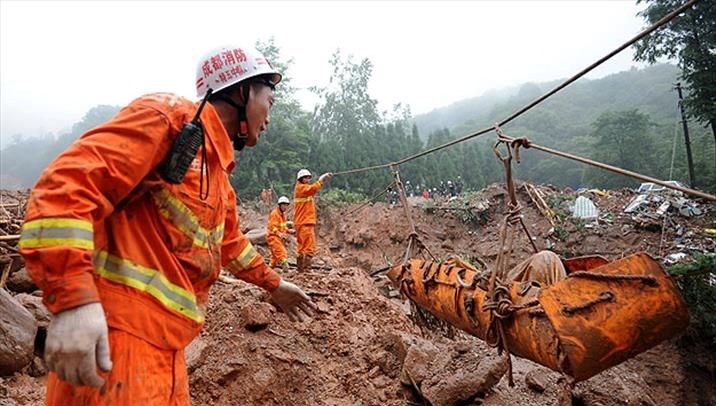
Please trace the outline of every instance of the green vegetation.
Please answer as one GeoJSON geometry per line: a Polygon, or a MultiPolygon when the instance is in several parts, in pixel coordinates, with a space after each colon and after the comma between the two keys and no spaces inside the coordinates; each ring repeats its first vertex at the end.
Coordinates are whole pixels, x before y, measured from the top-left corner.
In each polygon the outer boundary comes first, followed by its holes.
{"type": "MultiPolygon", "coordinates": [[[[307,168],[317,175],[392,162],[492,125],[561,82],[531,83],[462,101],[414,118],[408,106],[398,104],[388,111],[379,111],[377,102],[368,92],[373,70],[371,61],[336,52],[329,60],[333,69],[326,88],[311,88],[319,102],[312,113],[302,110],[291,82],[291,60],[284,57],[273,40],[256,44],[284,74],[284,80],[278,88],[270,125],[258,146],[243,151],[238,155],[232,183],[239,196],[248,201],[270,185],[280,195],[291,195],[297,170],[307,168]]],[[[517,137],[526,136],[535,143],[636,171],[656,178],[677,180],[687,183],[688,175],[674,84],[680,77],[688,81],[687,104],[692,118],[689,122],[698,188],[714,193],[716,189],[716,152],[709,113],[716,104],[710,95],[716,81],[699,80],[715,58],[713,54],[700,55],[688,40],[688,33],[715,32],[703,29],[714,26],[714,2],[703,2],[671,28],[676,36],[654,37],[638,48],[639,57],[652,62],[661,56],[679,56],[679,67],[663,64],[640,70],[634,69],[597,80],[581,79],[504,127],[506,135],[517,137]],[[679,54],[668,53],[664,47],[677,38],[679,54]],[[685,23],[692,18],[693,26],[685,23]],[[672,150],[675,154],[672,169],[672,150]]],[[[465,191],[480,189],[490,183],[504,181],[504,170],[492,151],[494,133],[462,143],[404,164],[400,168],[402,180],[426,187],[437,187],[440,182],[463,177],[465,191]]],[[[1,152],[0,169],[4,179],[11,179],[26,187],[31,186],[48,163],[85,130],[104,121],[118,110],[115,106],[96,106],[68,133],[59,137],[19,138],[1,152]]],[[[522,149],[522,163],[515,165],[514,178],[537,183],[549,183],[557,186],[614,188],[639,186],[637,181],[533,150],[522,149]]],[[[352,195],[373,196],[393,179],[388,169],[383,169],[336,177],[329,182],[324,193],[334,190],[346,191],[346,195],[335,194],[340,200],[352,195]]],[[[665,9],[673,9],[677,0],[650,0],[644,15],[650,19],[665,9]]],[[[707,45],[715,40],[712,35],[698,37],[707,45]]]]}
{"type": "MultiPolygon", "coordinates": [[[[701,123],[710,125],[714,139],[716,140],[716,81],[714,77],[716,70],[716,55],[713,51],[716,47],[716,3],[712,1],[703,1],[694,5],[663,28],[654,32],[636,44],[636,59],[653,63],[665,57],[677,59],[681,70],[680,77],[687,84],[689,92],[684,100],[685,107],[691,116],[701,123]]],[[[652,24],[659,20],[668,13],[684,3],[680,0],[637,0],[637,3],[646,3],[647,7],[640,13],[647,23],[652,24]]]]}
{"type": "Polygon", "coordinates": [[[694,254],[694,260],[690,263],[675,265],[667,271],[677,279],[677,284],[689,308],[691,320],[687,332],[687,336],[694,339],[708,341],[716,345],[716,255],[712,254],[706,255],[694,254]]]}
{"type": "Polygon", "coordinates": [[[330,206],[337,205],[342,205],[354,203],[362,203],[368,200],[365,195],[357,193],[351,192],[336,188],[333,188],[324,193],[319,194],[319,204],[323,206],[330,205],[330,206]]]}

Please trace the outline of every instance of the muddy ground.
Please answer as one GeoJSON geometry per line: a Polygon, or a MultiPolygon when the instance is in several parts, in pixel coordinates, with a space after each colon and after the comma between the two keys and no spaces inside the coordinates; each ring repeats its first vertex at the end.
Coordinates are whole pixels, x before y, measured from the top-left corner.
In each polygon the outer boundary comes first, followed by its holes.
{"type": "MultiPolygon", "coordinates": [[[[676,340],[666,342],[568,389],[557,373],[529,361],[513,357],[515,387],[509,387],[506,377],[491,383],[504,367],[495,350],[476,338],[459,333],[451,338],[437,332],[420,330],[410,318],[411,309],[388,285],[383,275],[368,275],[400,259],[405,252],[408,223],[402,207],[381,203],[321,208],[318,229],[319,251],[312,272],[284,275],[304,288],[319,306],[319,315],[303,323],[292,323],[267,302],[266,294],[251,285],[218,282],[213,288],[205,330],[187,351],[193,405],[426,405],[429,398],[434,404],[493,405],[716,405],[716,356],[710,347],[694,343],[686,346],[676,340]]],[[[613,191],[604,196],[590,195],[603,213],[612,213],[596,225],[567,221],[552,225],[535,207],[522,188],[519,195],[525,222],[539,249],[547,247],[564,256],[599,254],[613,260],[643,250],[658,258],[690,248],[713,253],[715,239],[699,230],[716,227],[716,208],[701,203],[702,216],[688,218],[673,216],[674,223],[686,226],[680,230],[677,226],[655,227],[664,221],[646,221],[622,213],[622,209],[634,196],[632,191],[613,191]]],[[[498,233],[504,209],[504,189],[496,184],[452,203],[411,199],[411,211],[420,239],[437,257],[444,258],[451,254],[493,262],[499,249],[498,233]],[[452,209],[465,206],[474,207],[471,212],[452,209]],[[436,205],[450,210],[425,208],[436,205]]],[[[13,376],[0,378],[0,404],[42,405],[44,374],[39,357],[33,365],[13,376]]],[[[242,228],[253,228],[265,223],[266,214],[249,207],[241,207],[242,228]]],[[[575,198],[575,194],[543,186],[540,190],[554,203],[575,198]]],[[[513,264],[532,253],[524,235],[516,241],[513,264]]],[[[289,252],[295,253],[295,242],[289,242],[289,252]]]]}

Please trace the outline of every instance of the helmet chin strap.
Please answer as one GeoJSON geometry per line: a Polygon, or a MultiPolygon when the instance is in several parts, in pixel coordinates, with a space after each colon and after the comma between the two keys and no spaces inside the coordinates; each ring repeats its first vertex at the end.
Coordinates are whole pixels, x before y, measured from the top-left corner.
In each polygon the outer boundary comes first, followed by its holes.
{"type": "MultiPolygon", "coordinates": [[[[246,141],[248,138],[248,121],[245,107],[238,104],[228,96],[226,94],[220,93],[215,96],[216,98],[225,102],[237,110],[239,125],[239,132],[232,138],[233,146],[236,151],[240,151],[245,147],[246,141]]],[[[242,97],[248,104],[249,94],[249,86],[245,85],[240,87],[242,97]]]]}

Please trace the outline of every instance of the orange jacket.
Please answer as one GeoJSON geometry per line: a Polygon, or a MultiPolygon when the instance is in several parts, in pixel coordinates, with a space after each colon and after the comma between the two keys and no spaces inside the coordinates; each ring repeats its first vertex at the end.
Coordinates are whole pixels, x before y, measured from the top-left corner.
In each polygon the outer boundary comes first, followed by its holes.
{"type": "Polygon", "coordinates": [[[313,196],[322,188],[323,184],[320,180],[312,184],[304,184],[297,181],[294,192],[294,222],[296,226],[303,225],[316,225],[316,214],[313,196]]]}
{"type": "Polygon", "coordinates": [[[285,213],[283,212],[277,207],[270,213],[268,221],[267,230],[267,236],[275,236],[280,237],[288,232],[288,230],[285,213]]]}
{"type": "Polygon", "coordinates": [[[200,116],[206,135],[208,170],[204,175],[204,186],[210,186],[207,200],[199,199],[201,149],[190,167],[182,184],[169,184],[162,179],[157,168],[168,152],[174,137],[197,110],[196,104],[172,94],[161,93],[144,96],[132,102],[109,121],[87,132],[50,164],[38,181],[31,194],[19,246],[25,258],[29,274],[43,291],[45,305],[53,313],[101,300],[110,326],[133,334],[161,348],[182,349],[201,331],[209,289],[223,266],[239,278],[272,291],[279,285],[280,277],[264,263],[262,258],[239,229],[235,194],[229,182],[229,174],[235,165],[232,145],[216,111],[208,103],[200,116]]]}

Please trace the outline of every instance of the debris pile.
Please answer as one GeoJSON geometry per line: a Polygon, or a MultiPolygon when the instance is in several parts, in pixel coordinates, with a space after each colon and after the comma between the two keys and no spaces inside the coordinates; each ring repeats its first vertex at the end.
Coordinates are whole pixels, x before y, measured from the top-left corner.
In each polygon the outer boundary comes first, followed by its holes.
{"type": "Polygon", "coordinates": [[[41,294],[29,277],[24,266],[24,261],[18,252],[17,243],[19,239],[29,191],[16,191],[0,190],[0,316],[0,380],[7,379],[0,386],[7,385],[11,388],[33,388],[34,393],[28,390],[5,402],[2,394],[9,389],[0,389],[0,404],[23,404],[41,399],[45,388],[36,389],[27,377],[40,377],[46,374],[44,362],[39,355],[43,352],[44,338],[49,320],[49,313],[42,303],[41,294]]]}
{"type": "MultiPolygon", "coordinates": [[[[186,351],[193,404],[330,405],[361,405],[400,406],[412,404],[502,406],[528,404],[539,406],[577,404],[610,406],[716,404],[715,370],[695,369],[683,349],[670,341],[569,388],[559,374],[520,358],[513,358],[514,389],[502,377],[503,358],[481,340],[458,332],[453,338],[418,328],[411,320],[411,308],[379,271],[404,259],[408,227],[402,206],[382,203],[333,207],[320,213],[317,233],[319,250],[314,270],[299,274],[294,271],[284,276],[302,286],[318,305],[319,315],[304,323],[292,323],[267,302],[268,296],[259,288],[231,280],[218,281],[212,289],[205,329],[186,351]]],[[[581,193],[600,211],[597,219],[588,221],[573,218],[570,206],[580,194],[544,185],[526,189],[520,184],[518,196],[523,218],[538,248],[550,248],[565,257],[599,253],[612,260],[643,250],[662,260],[672,253],[690,253],[689,247],[713,251],[715,237],[702,230],[714,228],[715,207],[695,200],[702,215],[685,217],[666,211],[683,230],[680,241],[676,227],[669,225],[656,231],[642,228],[624,209],[637,194],[630,190],[581,193]]],[[[503,218],[505,190],[496,183],[478,192],[461,194],[457,199],[440,201],[411,198],[413,220],[421,241],[439,258],[457,255],[473,263],[493,263],[499,251],[499,229],[503,218]],[[429,210],[429,206],[470,208],[466,210],[429,210]]],[[[43,405],[44,375],[40,358],[36,356],[17,373],[0,375],[0,405],[43,405]]],[[[35,321],[40,339],[49,320],[33,286],[23,286],[22,265],[14,262],[6,286],[15,302],[22,303],[35,321]],[[10,289],[10,279],[21,279],[10,289]]],[[[239,208],[243,231],[264,229],[266,215],[245,206],[239,208]]],[[[0,235],[18,234],[23,213],[8,207],[13,220],[3,222],[0,235]],[[12,230],[4,227],[9,223],[17,224],[12,230]]],[[[515,240],[513,264],[529,256],[533,249],[523,235],[515,240]]],[[[2,241],[0,258],[14,255],[16,242],[2,241]]],[[[18,201],[23,208],[25,199],[2,193],[2,204],[18,201]]],[[[289,240],[290,263],[295,260],[295,242],[289,240]]],[[[714,353],[702,352],[700,358],[714,360],[714,353]]]]}

